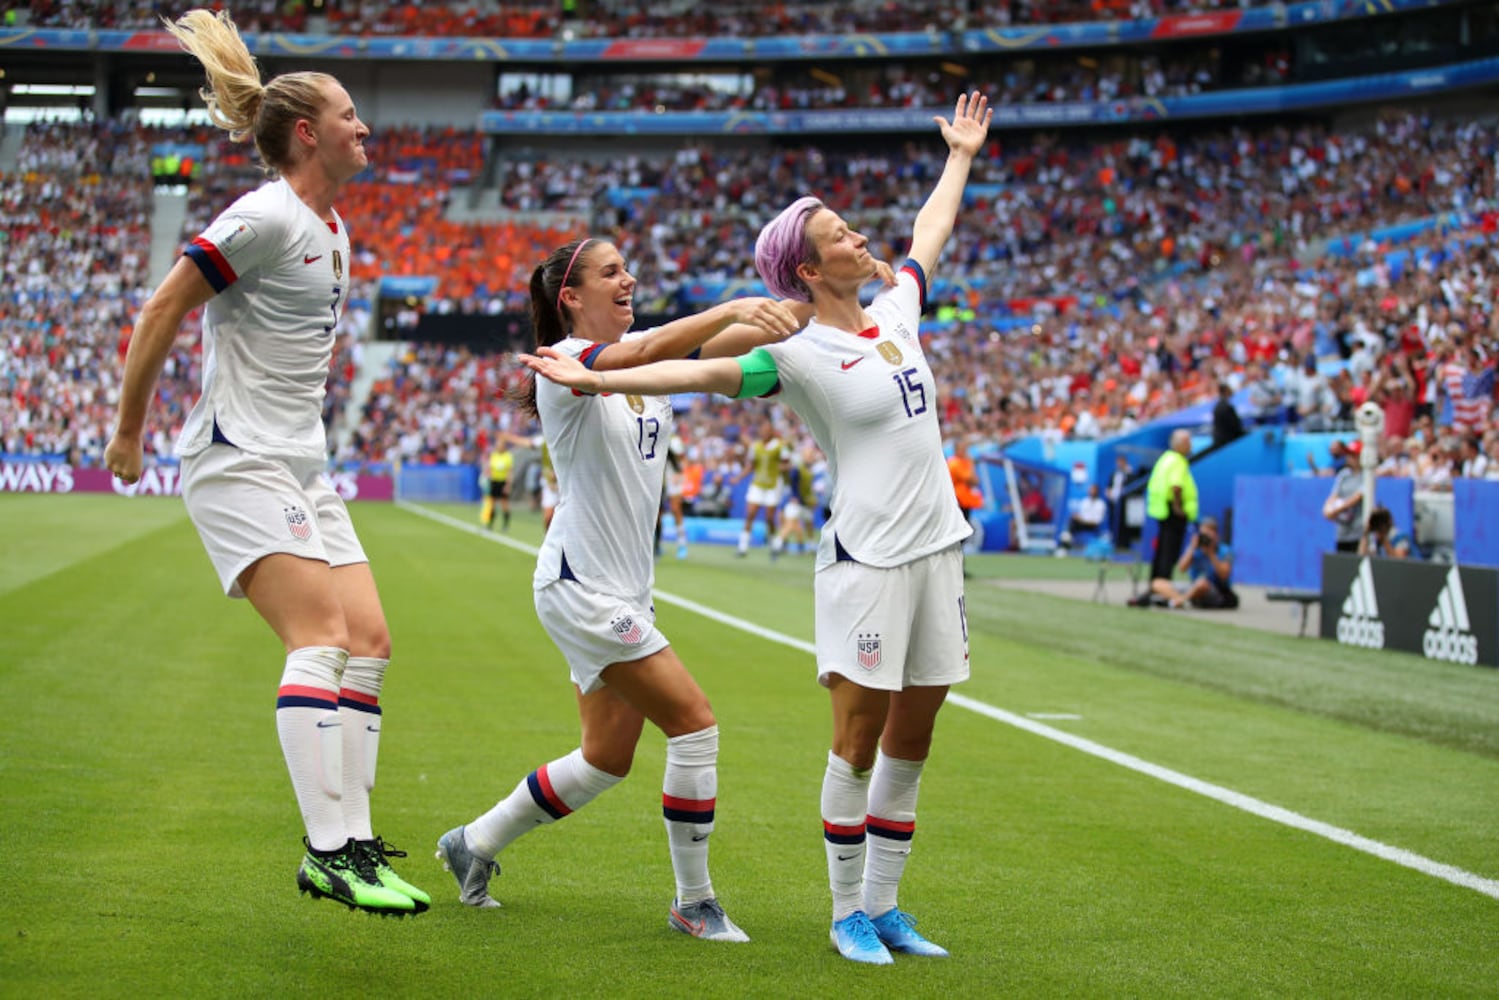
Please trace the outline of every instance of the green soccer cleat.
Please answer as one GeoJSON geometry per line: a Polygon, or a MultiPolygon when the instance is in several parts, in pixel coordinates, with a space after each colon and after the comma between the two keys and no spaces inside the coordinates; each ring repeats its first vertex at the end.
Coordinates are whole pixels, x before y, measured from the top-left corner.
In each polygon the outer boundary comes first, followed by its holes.
{"type": "Polygon", "coordinates": [[[354,842],[354,847],[373,867],[380,885],[392,889],[411,899],[414,904],[416,913],[424,912],[430,907],[431,897],[425,892],[402,879],[387,862],[386,858],[405,858],[407,854],[388,845],[378,836],[371,840],[354,842]]]}
{"type": "Polygon", "coordinates": [[[325,854],[313,851],[305,837],[307,850],[297,874],[297,883],[300,890],[317,898],[329,898],[346,906],[384,915],[403,916],[416,910],[416,905],[410,897],[381,884],[373,866],[355,847],[353,839],[335,852],[325,854]]]}

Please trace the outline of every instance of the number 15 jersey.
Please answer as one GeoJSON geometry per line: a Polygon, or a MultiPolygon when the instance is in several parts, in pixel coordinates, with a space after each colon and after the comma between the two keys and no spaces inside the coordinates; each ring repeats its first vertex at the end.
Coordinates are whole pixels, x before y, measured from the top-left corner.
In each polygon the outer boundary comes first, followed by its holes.
{"type": "Polygon", "coordinates": [[[824,526],[817,559],[818,570],[843,557],[884,569],[901,565],[946,548],[972,533],[958,506],[945,461],[938,418],[936,383],[919,344],[918,327],[925,294],[925,279],[918,264],[907,262],[899,273],[896,286],[881,291],[867,310],[876,325],[856,334],[813,321],[798,336],[761,348],[774,359],[783,400],[801,417],[828,459],[831,516],[824,526]]]}

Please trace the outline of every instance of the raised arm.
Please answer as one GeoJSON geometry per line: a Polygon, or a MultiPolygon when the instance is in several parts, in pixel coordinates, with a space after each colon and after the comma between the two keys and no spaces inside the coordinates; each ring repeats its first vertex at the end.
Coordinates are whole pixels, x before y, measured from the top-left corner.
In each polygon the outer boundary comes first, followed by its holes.
{"type": "Polygon", "coordinates": [[[713,392],[731,396],[737,395],[743,383],[742,369],[737,359],[725,358],[704,361],[690,360],[668,360],[625,369],[600,370],[587,368],[574,358],[547,347],[540,347],[536,355],[522,354],[518,358],[539,375],[561,385],[592,394],[617,393],[656,395],[696,391],[713,392]]]}
{"type": "Polygon", "coordinates": [[[143,429],[150,401],[165,361],[185,316],[211,299],[215,292],[196,265],[187,256],[178,259],[166,278],[144,305],[133,329],[126,357],[115,430],[105,450],[105,465],[125,483],[136,483],[141,473],[143,462],[143,429]]]}
{"type": "Polygon", "coordinates": [[[986,97],[976,92],[959,96],[951,123],[940,116],[934,118],[949,148],[949,155],[940,180],[916,217],[908,258],[919,264],[930,281],[942,249],[951,234],[974,158],[982,148],[993,116],[986,97]]]}

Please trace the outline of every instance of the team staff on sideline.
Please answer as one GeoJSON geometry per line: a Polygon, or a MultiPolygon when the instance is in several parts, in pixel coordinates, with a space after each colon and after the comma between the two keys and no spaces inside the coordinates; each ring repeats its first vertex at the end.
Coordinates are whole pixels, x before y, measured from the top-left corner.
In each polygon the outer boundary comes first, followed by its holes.
{"type": "Polygon", "coordinates": [[[832,488],[831,517],[823,527],[814,581],[818,677],[830,690],[835,724],[821,798],[825,850],[833,899],[831,939],[842,955],[855,961],[889,965],[892,951],[941,957],[947,952],[917,933],[896,898],[914,833],[918,787],[947,688],[969,676],[961,543],[969,535],[944,460],[934,380],[917,336],[928,280],[951,233],[973,159],[984,144],[992,114],[985,98],[976,93],[958,98],[952,120],[935,119],[951,152],[935,189],[916,217],[909,253],[894,288],[882,291],[866,310],[858,290],[877,273],[866,239],[814,197],[800,198],[761,231],[756,246],[756,267],[773,295],[812,302],[816,317],[800,335],[736,359],[658,364],[623,372],[589,371],[564,351],[543,350],[522,360],[546,377],[581,391],[640,393],[710,391],[743,398],[779,392],[800,416],[827,457],[832,488]]]}
{"type": "Polygon", "coordinates": [[[1185,429],[1176,429],[1171,435],[1168,449],[1157,459],[1147,484],[1147,515],[1157,522],[1158,530],[1152,562],[1150,587],[1130,603],[1136,606],[1148,606],[1153,596],[1169,601],[1174,589],[1170,583],[1185,542],[1188,524],[1197,520],[1199,506],[1198,493],[1188,460],[1191,450],[1191,432],[1185,429]]]}
{"type": "Polygon", "coordinates": [[[252,137],[265,166],[279,177],[236,201],[196,237],[140,312],[128,347],[116,427],[105,453],[107,467],[124,482],[136,482],[143,465],[142,435],[147,407],[167,354],[186,314],[203,305],[203,390],[178,439],[185,503],[228,596],[247,598],[287,650],[275,710],[279,738],[306,828],[306,848],[296,879],[301,890],[370,911],[397,914],[427,909],[429,896],[396,875],[386,859],[401,856],[372,833],[369,803],[382,724],[380,696],[390,655],[390,637],[373,576],[344,504],[324,474],[327,448],[321,413],[338,315],[348,293],[350,236],[333,203],[343,185],[366,167],[366,128],[345,89],[330,75],[308,71],[278,75],[262,86],[258,68],[228,14],[193,9],[167,27],[205,67],[209,82],[203,93],[211,118],[237,141],[252,137]]]}
{"type": "Polygon", "coordinates": [[[779,554],[781,542],[777,531],[776,514],[781,503],[784,480],[783,464],[790,453],[789,444],[779,436],[773,420],[767,416],[762,422],[760,434],[751,444],[747,452],[748,466],[745,476],[751,477],[746,496],[746,511],[736,553],[740,557],[747,555],[751,543],[753,526],[757,515],[763,511],[767,544],[773,559],[779,554]]]}
{"type": "MultiPolygon", "coordinates": [[[[673,422],[671,400],[617,392],[579,393],[532,378],[519,404],[540,420],[561,496],[539,553],[534,578],[535,605],[541,622],[566,659],[575,688],[583,738],[577,749],[534,770],[491,810],[440,837],[437,855],[457,880],[462,902],[475,907],[497,907],[487,888],[499,868],[493,858],[517,837],[575,812],[627,776],[646,719],[668,737],[661,805],[677,887],[667,924],[678,931],[709,940],[746,942],[749,937],[726,916],[709,877],[708,838],[714,827],[719,733],[708,699],[653,621],[654,537],[673,422]]],[[[599,377],[622,367],[693,354],[730,355],[794,333],[805,320],[785,304],[764,298],[734,300],[654,330],[632,334],[634,280],[614,243],[587,238],[559,247],[534,271],[530,285],[533,323],[539,345],[578,360],[599,377]]]]}

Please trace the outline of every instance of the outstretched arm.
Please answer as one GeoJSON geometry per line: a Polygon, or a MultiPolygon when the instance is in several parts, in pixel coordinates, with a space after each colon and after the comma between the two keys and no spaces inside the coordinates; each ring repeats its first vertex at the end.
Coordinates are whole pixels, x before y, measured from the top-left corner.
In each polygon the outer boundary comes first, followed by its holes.
{"type": "Polygon", "coordinates": [[[916,217],[908,259],[917,262],[930,280],[942,249],[951,234],[974,158],[983,146],[993,114],[986,97],[976,92],[959,96],[951,123],[939,116],[934,118],[949,148],[949,156],[938,183],[916,217]]]}
{"type": "Polygon", "coordinates": [[[600,370],[587,368],[574,358],[547,347],[540,347],[535,355],[522,353],[518,359],[543,377],[564,386],[588,393],[621,393],[647,395],[661,395],[680,392],[707,391],[733,396],[739,392],[744,377],[737,359],[725,358],[703,361],[671,360],[625,369],[600,370]]]}
{"type": "Polygon", "coordinates": [[[211,299],[216,292],[190,258],[180,256],[169,273],[144,306],[133,329],[126,357],[115,430],[105,449],[105,465],[125,483],[135,483],[140,476],[143,464],[143,430],[151,398],[165,361],[185,316],[211,299]]]}
{"type": "Polygon", "coordinates": [[[810,318],[810,306],[802,316],[799,303],[790,303],[766,297],[749,297],[722,302],[702,312],[667,323],[648,336],[607,345],[595,355],[593,366],[596,371],[623,369],[665,360],[682,358],[724,336],[727,331],[735,331],[735,341],[743,345],[742,349],[730,352],[719,350],[713,356],[742,353],[756,346],[781,341],[797,332],[810,318]]]}
{"type": "MultiPolygon", "coordinates": [[[[786,339],[780,328],[772,329],[769,325],[743,322],[737,322],[729,326],[702,345],[700,357],[704,359],[737,357],[761,346],[786,339]]],[[[800,330],[813,316],[814,308],[811,304],[788,300],[768,300],[789,314],[795,326],[792,333],[800,330]]]]}

